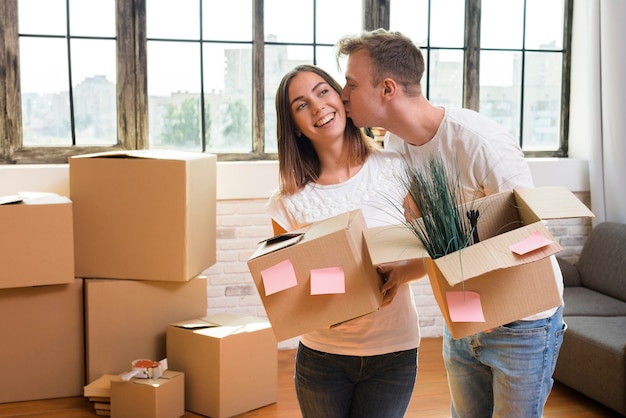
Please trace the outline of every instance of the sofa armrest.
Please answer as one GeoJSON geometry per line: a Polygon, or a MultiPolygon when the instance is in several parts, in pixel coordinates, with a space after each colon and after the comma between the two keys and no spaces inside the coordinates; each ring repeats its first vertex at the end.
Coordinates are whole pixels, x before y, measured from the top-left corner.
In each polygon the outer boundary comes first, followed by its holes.
{"type": "Polygon", "coordinates": [[[572,287],[581,285],[581,279],[577,267],[568,261],[560,257],[556,257],[557,260],[562,273],[565,288],[566,287],[572,287]]]}

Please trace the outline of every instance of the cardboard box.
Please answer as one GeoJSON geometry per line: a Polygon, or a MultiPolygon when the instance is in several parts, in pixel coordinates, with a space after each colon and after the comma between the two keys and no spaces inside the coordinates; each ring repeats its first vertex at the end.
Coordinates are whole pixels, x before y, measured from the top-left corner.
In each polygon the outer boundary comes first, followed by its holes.
{"type": "Polygon", "coordinates": [[[0,254],[2,254],[2,266],[0,270],[0,289],[44,285],[74,283],[74,256],[72,212],[72,203],[68,198],[50,193],[22,193],[18,195],[0,197],[0,254]]]}
{"type": "Polygon", "coordinates": [[[167,151],[117,151],[76,156],[69,158],[70,196],[74,204],[75,266],[76,277],[173,281],[186,281],[200,274],[216,262],[216,155],[167,151]]]}
{"type": "Polygon", "coordinates": [[[85,300],[87,384],[105,374],[118,374],[130,368],[133,360],[143,358],[162,360],[166,354],[166,329],[169,324],[189,318],[206,315],[207,307],[207,283],[204,277],[200,276],[187,282],[112,280],[85,279],[85,300]]]}
{"type": "Polygon", "coordinates": [[[76,279],[70,284],[53,285],[37,287],[5,289],[0,290],[0,369],[2,373],[2,382],[0,392],[0,403],[80,396],[83,392],[84,380],[84,331],[83,312],[83,280],[76,279]]]}
{"type": "Polygon", "coordinates": [[[377,310],[382,302],[381,280],[370,260],[363,236],[366,226],[362,211],[354,210],[313,224],[305,230],[277,237],[263,244],[248,261],[248,266],[278,341],[285,340],[312,331],[350,320],[377,310]],[[337,284],[344,289],[316,292],[315,284],[324,280],[323,275],[330,271],[329,283],[337,284]],[[285,266],[290,272],[286,274],[279,270],[285,266]],[[286,283],[286,277],[292,277],[291,283],[286,283]]]}
{"type": "Polygon", "coordinates": [[[185,404],[187,410],[214,418],[231,417],[276,402],[277,398],[277,343],[267,320],[253,317],[241,317],[225,314],[205,317],[172,324],[167,329],[167,355],[169,368],[185,372],[185,404]]]}
{"type": "Polygon", "coordinates": [[[473,201],[473,208],[479,209],[480,214],[477,226],[480,242],[432,261],[418,239],[404,224],[369,229],[365,234],[368,247],[374,264],[408,259],[423,258],[425,263],[433,292],[445,320],[454,338],[460,338],[505,324],[557,306],[562,302],[553,278],[551,256],[560,251],[561,247],[544,225],[542,220],[584,217],[594,217],[588,208],[567,189],[559,187],[516,189],[473,201]],[[464,297],[454,306],[470,306],[466,296],[479,295],[484,321],[454,320],[448,298],[454,296],[455,292],[474,292],[474,294],[456,293],[464,297]],[[545,239],[544,245],[520,255],[512,251],[509,247],[534,236],[545,239]]]}
{"type": "Polygon", "coordinates": [[[128,381],[123,381],[120,375],[115,377],[111,380],[111,417],[116,418],[179,418],[185,414],[184,395],[184,374],[180,372],[167,370],[159,379],[140,379],[134,378],[128,381]]]}

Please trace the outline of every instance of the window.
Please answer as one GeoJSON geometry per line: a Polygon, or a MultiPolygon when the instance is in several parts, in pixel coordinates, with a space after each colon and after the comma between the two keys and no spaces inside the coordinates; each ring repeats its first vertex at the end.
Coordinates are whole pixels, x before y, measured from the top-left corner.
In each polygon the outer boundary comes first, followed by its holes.
{"type": "Polygon", "coordinates": [[[518,140],[527,156],[566,156],[569,95],[569,44],[572,1],[568,0],[512,0],[504,2],[496,0],[391,0],[390,29],[407,33],[422,49],[426,59],[427,70],[423,87],[429,100],[435,105],[468,107],[481,112],[502,125],[518,140]]]}
{"type": "Polygon", "coordinates": [[[218,154],[220,160],[275,159],[276,146],[274,94],[281,76],[298,63],[317,63],[343,82],[343,76],[336,67],[333,44],[343,35],[383,26],[406,33],[423,49],[427,65],[423,86],[427,96],[436,105],[473,107],[503,124],[517,137],[528,155],[566,155],[567,127],[569,43],[571,0],[511,0],[506,7],[496,0],[347,0],[339,2],[331,0],[233,0],[226,2],[203,0],[7,0],[0,2],[0,53],[7,59],[0,62],[0,70],[5,76],[0,81],[0,163],[65,163],[70,155],[116,149],[172,148],[218,154]]]}

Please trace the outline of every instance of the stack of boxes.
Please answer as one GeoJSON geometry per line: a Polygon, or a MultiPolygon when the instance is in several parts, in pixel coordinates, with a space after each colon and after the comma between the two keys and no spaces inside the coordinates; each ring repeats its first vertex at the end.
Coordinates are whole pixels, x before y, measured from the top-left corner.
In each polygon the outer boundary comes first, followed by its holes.
{"type": "Polygon", "coordinates": [[[0,207],[0,317],[0,367],[3,383],[0,392],[0,403],[59,397],[76,396],[81,394],[84,378],[83,313],[82,281],[74,278],[72,214],[72,202],[65,197],[52,194],[24,194],[1,199],[0,207]]]}
{"type": "MultiPolygon", "coordinates": [[[[75,275],[84,279],[85,322],[86,384],[108,374],[118,375],[130,371],[132,360],[141,359],[161,360],[166,357],[166,328],[171,323],[206,315],[207,305],[206,280],[199,274],[215,263],[216,155],[165,151],[126,151],[82,155],[70,158],[70,197],[74,206],[75,275]]],[[[134,394],[136,388],[152,392],[155,386],[137,385],[120,384],[119,399],[126,399],[126,390],[134,394]]],[[[161,395],[169,392],[168,386],[182,387],[183,375],[158,388],[161,395]]],[[[115,397],[111,397],[113,414],[131,413],[125,400],[116,413],[115,397]]],[[[180,411],[184,413],[184,394],[180,390],[180,411]]]]}
{"type": "Polygon", "coordinates": [[[216,155],[170,151],[115,151],[70,157],[69,162],[69,198],[49,193],[26,193],[0,197],[0,336],[2,343],[0,366],[5,384],[0,391],[0,403],[87,395],[99,415],[123,417],[149,416],[157,418],[183,416],[188,403],[199,413],[219,417],[236,415],[277,401],[277,345],[269,322],[263,318],[207,317],[207,284],[202,272],[216,262],[216,155]],[[136,359],[166,360],[171,349],[173,356],[168,369],[156,379],[122,379],[136,359]],[[201,321],[202,327],[188,327],[201,321]]]}

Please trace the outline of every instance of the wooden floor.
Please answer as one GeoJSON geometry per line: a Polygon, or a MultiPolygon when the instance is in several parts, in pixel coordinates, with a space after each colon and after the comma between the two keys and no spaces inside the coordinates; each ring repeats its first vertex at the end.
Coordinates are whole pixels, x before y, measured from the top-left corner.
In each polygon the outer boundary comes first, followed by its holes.
{"type": "MultiPolygon", "coordinates": [[[[423,339],[419,352],[419,370],[415,389],[406,418],[426,417],[431,418],[449,417],[449,397],[444,368],[441,355],[441,338],[423,339]]],[[[0,417],[65,418],[91,418],[97,416],[87,399],[81,397],[4,404],[0,404],[0,417]]],[[[240,415],[239,418],[296,418],[301,416],[299,410],[293,386],[294,350],[280,350],[278,358],[278,399],[277,403],[240,415]]],[[[621,416],[595,402],[557,382],[548,400],[544,413],[544,418],[616,418],[621,416]]],[[[200,417],[200,415],[186,413],[185,418],[200,417]]]]}

